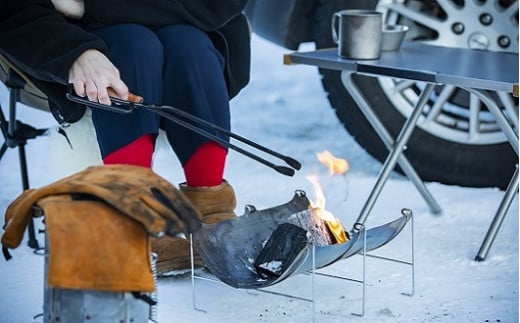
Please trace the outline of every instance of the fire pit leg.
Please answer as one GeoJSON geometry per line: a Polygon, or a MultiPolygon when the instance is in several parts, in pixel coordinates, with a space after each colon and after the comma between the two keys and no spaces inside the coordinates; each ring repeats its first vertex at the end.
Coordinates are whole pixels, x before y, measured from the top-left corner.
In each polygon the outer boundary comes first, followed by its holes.
{"type": "MultiPolygon", "coordinates": [[[[352,313],[352,315],[363,317],[364,316],[365,310],[366,283],[366,257],[369,257],[403,264],[411,266],[411,292],[401,292],[402,295],[410,297],[414,295],[415,291],[415,279],[414,256],[414,218],[411,210],[405,208],[401,210],[402,214],[410,218],[411,222],[410,226],[411,242],[411,261],[407,261],[370,254],[367,253],[366,236],[367,231],[363,230],[363,250],[361,254],[363,258],[362,263],[362,280],[358,282],[362,284],[363,291],[362,300],[362,313],[352,313]]],[[[355,225],[364,226],[359,223],[355,225]]]]}
{"type": "Polygon", "coordinates": [[[197,307],[196,298],[195,278],[196,279],[205,280],[215,282],[219,282],[219,281],[205,277],[201,276],[195,274],[194,259],[194,249],[193,238],[193,234],[189,233],[190,243],[190,253],[191,269],[192,291],[192,296],[193,306],[194,310],[196,310],[200,312],[206,313],[207,311],[201,308],[197,307]]]}
{"type": "Polygon", "coordinates": [[[403,214],[407,213],[410,215],[411,221],[411,252],[411,261],[412,262],[408,263],[411,267],[411,292],[409,293],[403,292],[400,294],[411,297],[415,294],[415,269],[414,262],[415,264],[414,257],[414,218],[411,214],[411,210],[405,209],[403,209],[402,212],[403,214]]]}
{"type": "Polygon", "coordinates": [[[414,221],[411,210],[402,208],[401,213],[411,220],[410,232],[411,236],[411,261],[407,261],[370,254],[371,248],[369,252],[369,243],[366,241],[370,239],[371,230],[365,230],[364,225],[360,223],[354,224],[354,229],[358,236],[362,245],[356,253],[363,257],[361,262],[362,270],[362,279],[355,279],[347,277],[332,275],[320,272],[314,273],[317,275],[331,278],[340,279],[360,284],[362,287],[362,296],[361,313],[356,313],[352,312],[351,314],[355,316],[362,317],[364,316],[366,305],[366,258],[369,257],[412,266],[411,267],[411,292],[403,292],[400,294],[407,296],[413,296],[415,291],[415,280],[414,257],[414,221]]]}
{"type": "Polygon", "coordinates": [[[376,255],[370,254],[365,255],[368,257],[389,261],[406,265],[409,265],[411,268],[411,292],[401,292],[401,294],[410,297],[414,295],[415,291],[415,278],[414,255],[414,218],[411,210],[405,208],[401,210],[401,214],[408,216],[410,219],[411,225],[410,223],[410,228],[411,242],[410,240],[411,250],[410,261],[406,261],[393,258],[384,257],[376,255]]]}
{"type": "Polygon", "coordinates": [[[316,263],[315,258],[316,252],[316,248],[314,244],[312,244],[311,254],[312,256],[312,278],[311,276],[312,282],[311,281],[312,287],[311,286],[312,303],[312,322],[314,323],[315,321],[315,312],[316,314],[315,307],[315,283],[316,263]]]}
{"type": "Polygon", "coordinates": [[[311,298],[306,298],[290,294],[272,291],[259,288],[260,289],[255,289],[256,291],[273,295],[281,296],[289,298],[303,301],[311,303],[312,309],[312,323],[316,322],[316,308],[315,303],[316,305],[315,296],[315,275],[317,275],[316,260],[316,248],[315,244],[309,244],[310,250],[311,259],[312,267],[310,270],[311,280],[311,298]]]}
{"type": "Polygon", "coordinates": [[[355,316],[363,317],[365,312],[366,287],[366,253],[367,255],[366,231],[363,224],[361,223],[355,223],[354,228],[360,232],[361,232],[363,241],[362,258],[362,279],[360,282],[362,285],[362,304],[361,313],[356,313],[352,312],[351,314],[355,316]]]}

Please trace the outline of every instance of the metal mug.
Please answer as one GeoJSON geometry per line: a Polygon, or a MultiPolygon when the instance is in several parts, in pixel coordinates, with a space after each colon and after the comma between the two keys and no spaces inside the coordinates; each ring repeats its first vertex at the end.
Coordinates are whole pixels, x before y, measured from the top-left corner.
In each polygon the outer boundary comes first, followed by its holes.
{"type": "Polygon", "coordinates": [[[352,59],[379,59],[381,52],[382,28],[382,13],[371,10],[359,10],[342,10],[333,14],[331,25],[332,25],[332,34],[333,40],[338,46],[338,55],[343,58],[352,59]]]}

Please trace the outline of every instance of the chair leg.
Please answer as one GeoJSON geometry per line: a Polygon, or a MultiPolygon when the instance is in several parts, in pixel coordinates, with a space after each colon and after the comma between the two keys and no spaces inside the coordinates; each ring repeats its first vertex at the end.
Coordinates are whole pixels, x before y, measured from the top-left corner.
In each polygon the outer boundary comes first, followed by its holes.
{"type": "Polygon", "coordinates": [[[6,143],[4,143],[0,149],[0,161],[1,159],[7,150],[7,148],[8,148],[6,143]]]}
{"type": "MultiPolygon", "coordinates": [[[[21,144],[18,146],[19,152],[19,162],[21,174],[22,185],[24,190],[29,189],[29,183],[27,165],[25,149],[25,144],[21,144]]],[[[36,238],[34,223],[33,219],[29,220],[28,233],[28,247],[35,249],[40,249],[38,241],[36,238]]]]}
{"type": "MultiPolygon", "coordinates": [[[[7,148],[13,148],[18,147],[19,153],[19,161],[23,190],[29,189],[29,184],[25,149],[26,139],[23,134],[18,133],[16,117],[16,105],[19,95],[19,88],[9,88],[10,92],[9,105],[9,123],[6,119],[0,106],[0,127],[1,131],[4,136],[5,141],[0,150],[0,158],[2,158],[7,148]]],[[[28,227],[28,246],[36,250],[40,248],[35,232],[34,220],[31,218],[28,227]]]]}

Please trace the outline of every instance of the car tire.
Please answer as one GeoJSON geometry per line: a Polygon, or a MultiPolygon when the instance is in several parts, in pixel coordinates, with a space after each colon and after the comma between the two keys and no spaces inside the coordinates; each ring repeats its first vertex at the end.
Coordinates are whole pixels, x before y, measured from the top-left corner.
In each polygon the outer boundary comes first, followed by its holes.
{"type": "MultiPolygon", "coordinates": [[[[518,160],[516,155],[505,138],[503,142],[488,144],[467,144],[444,139],[417,128],[413,133],[407,146],[406,155],[409,160],[423,180],[455,185],[474,187],[496,187],[505,188],[509,182],[518,160]]],[[[343,84],[340,72],[320,69],[323,87],[337,116],[347,130],[364,149],[370,154],[380,161],[384,161],[388,154],[388,150],[376,134],[343,84]]],[[[393,137],[396,137],[405,119],[402,113],[396,109],[383,90],[377,78],[358,75],[353,75],[353,81],[367,100],[375,113],[393,137]]],[[[374,9],[378,1],[370,0],[359,0],[356,5],[351,0],[343,1],[320,0],[315,12],[314,39],[317,48],[324,48],[336,46],[332,43],[330,21],[333,13],[342,9],[374,9]]],[[[403,172],[397,167],[398,172],[403,172]]]]}

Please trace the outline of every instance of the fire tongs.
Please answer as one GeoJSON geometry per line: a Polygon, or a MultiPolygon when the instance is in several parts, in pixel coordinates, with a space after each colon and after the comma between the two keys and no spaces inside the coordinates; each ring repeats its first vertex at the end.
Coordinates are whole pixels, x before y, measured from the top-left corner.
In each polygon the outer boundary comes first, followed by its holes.
{"type": "Polygon", "coordinates": [[[296,170],[301,169],[301,163],[295,159],[275,151],[250,140],[212,123],[184,111],[175,107],[163,105],[144,104],[142,98],[136,95],[129,95],[129,100],[124,100],[111,96],[112,105],[107,105],[100,103],[91,101],[75,94],[72,86],[69,87],[66,97],[71,101],[93,107],[107,110],[124,114],[132,113],[133,109],[145,109],[154,112],[163,117],[207,138],[211,139],[228,148],[236,151],[275,170],[280,173],[289,176],[293,176],[296,170]],[[293,168],[277,165],[265,159],[227,141],[203,128],[202,126],[212,129],[237,140],[250,146],[280,159],[293,168]],[[191,122],[185,121],[190,120],[191,122]]]}

